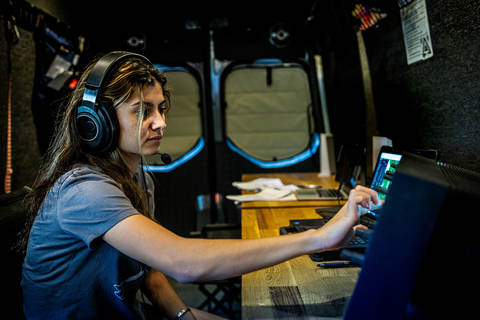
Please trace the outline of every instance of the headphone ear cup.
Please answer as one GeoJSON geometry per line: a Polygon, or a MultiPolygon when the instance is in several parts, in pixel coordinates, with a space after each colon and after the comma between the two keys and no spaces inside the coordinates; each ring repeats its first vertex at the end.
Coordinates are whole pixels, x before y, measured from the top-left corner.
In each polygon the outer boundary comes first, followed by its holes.
{"type": "Polygon", "coordinates": [[[81,105],[77,110],[76,122],[80,137],[84,146],[92,153],[101,153],[113,150],[117,146],[120,130],[120,128],[116,114],[111,101],[101,101],[101,95],[99,96],[104,80],[107,82],[112,73],[122,62],[131,57],[141,60],[145,63],[153,66],[147,58],[141,55],[134,53],[119,51],[114,51],[104,56],[96,62],[86,80],[81,105]]]}
{"type": "Polygon", "coordinates": [[[85,146],[89,149],[94,149],[99,145],[101,136],[101,122],[96,112],[89,108],[84,106],[80,106],[77,110],[77,115],[76,119],[80,137],[85,146]]]}
{"type": "Polygon", "coordinates": [[[120,128],[116,112],[113,106],[108,102],[100,102],[97,112],[99,116],[102,120],[102,135],[101,142],[98,148],[98,152],[105,152],[110,151],[116,148],[118,141],[119,136],[120,128]]]}
{"type": "Polygon", "coordinates": [[[77,111],[77,123],[81,138],[84,144],[91,152],[100,153],[109,151],[115,148],[118,141],[119,133],[119,126],[117,117],[114,108],[105,103],[98,104],[97,113],[90,108],[83,106],[79,107],[77,111]]]}

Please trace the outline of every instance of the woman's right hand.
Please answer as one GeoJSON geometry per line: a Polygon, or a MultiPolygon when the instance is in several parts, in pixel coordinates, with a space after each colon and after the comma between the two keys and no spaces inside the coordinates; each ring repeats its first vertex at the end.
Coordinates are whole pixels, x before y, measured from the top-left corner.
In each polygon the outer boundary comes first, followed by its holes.
{"type": "Polygon", "coordinates": [[[358,228],[367,228],[362,225],[355,225],[357,222],[359,217],[358,206],[369,208],[371,203],[378,205],[381,204],[377,192],[369,188],[361,186],[357,186],[351,190],[347,202],[331,220],[324,226],[316,231],[320,236],[319,241],[319,248],[317,252],[329,251],[344,247],[349,244],[351,240],[355,237],[355,230],[358,228]]]}

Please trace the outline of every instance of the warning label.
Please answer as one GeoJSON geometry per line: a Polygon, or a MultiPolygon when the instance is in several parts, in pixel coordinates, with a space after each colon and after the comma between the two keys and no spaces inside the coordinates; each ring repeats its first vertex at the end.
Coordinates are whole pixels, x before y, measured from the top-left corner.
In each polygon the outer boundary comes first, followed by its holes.
{"type": "Polygon", "coordinates": [[[416,0],[409,5],[401,9],[402,26],[407,58],[407,62],[409,65],[418,61],[427,59],[433,56],[433,51],[429,28],[428,19],[425,0],[416,0]]]}

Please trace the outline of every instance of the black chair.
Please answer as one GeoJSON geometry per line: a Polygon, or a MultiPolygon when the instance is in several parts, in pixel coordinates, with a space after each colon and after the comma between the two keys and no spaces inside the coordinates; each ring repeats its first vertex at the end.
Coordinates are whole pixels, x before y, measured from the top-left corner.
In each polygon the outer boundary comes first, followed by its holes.
{"type": "MultiPolygon", "coordinates": [[[[215,314],[226,316],[230,319],[241,319],[241,276],[228,279],[202,282],[196,282],[200,291],[205,295],[205,300],[196,308],[215,314]]],[[[210,195],[200,195],[197,197],[196,208],[197,230],[190,233],[192,237],[211,239],[241,239],[241,227],[239,223],[229,223],[224,215],[223,204],[223,196],[215,193],[216,219],[212,217],[210,195]]]]}
{"type": "Polygon", "coordinates": [[[2,285],[4,293],[2,300],[0,299],[5,315],[12,319],[25,319],[23,311],[23,292],[20,285],[22,274],[22,259],[12,248],[16,241],[18,233],[23,228],[27,210],[24,200],[29,190],[28,186],[7,194],[0,195],[0,245],[2,272],[3,276],[2,285]]]}
{"type": "MultiPolygon", "coordinates": [[[[215,197],[216,216],[212,215],[210,195],[198,195],[195,203],[196,211],[196,231],[189,232],[191,237],[198,237],[210,239],[241,239],[241,228],[239,216],[234,222],[227,221],[229,220],[225,215],[224,204],[224,196],[216,192],[215,197]]],[[[235,220],[231,217],[230,220],[235,220]]]]}

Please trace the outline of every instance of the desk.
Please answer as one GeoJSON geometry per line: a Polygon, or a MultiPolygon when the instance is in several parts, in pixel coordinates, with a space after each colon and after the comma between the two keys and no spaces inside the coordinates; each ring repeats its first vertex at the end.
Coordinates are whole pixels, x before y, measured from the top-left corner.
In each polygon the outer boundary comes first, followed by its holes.
{"type": "MultiPolygon", "coordinates": [[[[311,172],[307,173],[273,173],[251,174],[242,174],[242,182],[250,181],[260,177],[269,178],[280,178],[284,185],[292,184],[297,185],[318,185],[325,189],[330,188],[339,188],[339,183],[335,181],[335,176],[323,177],[318,177],[318,172],[311,172]]],[[[242,209],[249,208],[296,207],[302,206],[303,207],[325,207],[338,206],[340,201],[333,200],[300,201],[296,200],[294,201],[264,201],[244,202],[240,205],[242,209]]],[[[343,205],[345,201],[341,200],[339,205],[343,205]]],[[[242,193],[247,193],[249,192],[242,191],[242,193]]]]}
{"type": "MultiPolygon", "coordinates": [[[[360,268],[350,268],[324,269],[316,267],[317,262],[312,261],[307,254],[272,267],[247,274],[242,276],[242,319],[342,319],[343,313],[353,292],[357,281],[360,268]]],[[[248,208],[242,209],[242,239],[260,238],[279,235],[279,228],[288,225],[290,219],[301,219],[320,218],[313,207],[279,207],[267,208],[248,208]]]]}
{"type": "MultiPolygon", "coordinates": [[[[342,319],[343,313],[354,290],[360,268],[321,269],[315,266],[319,263],[311,260],[307,254],[272,267],[250,273],[242,276],[242,319],[330,319],[342,319]]],[[[295,208],[248,208],[242,210],[242,239],[248,239],[278,236],[280,227],[287,226],[290,219],[310,219],[319,217],[314,208],[310,207],[297,207],[295,208]]]]}

